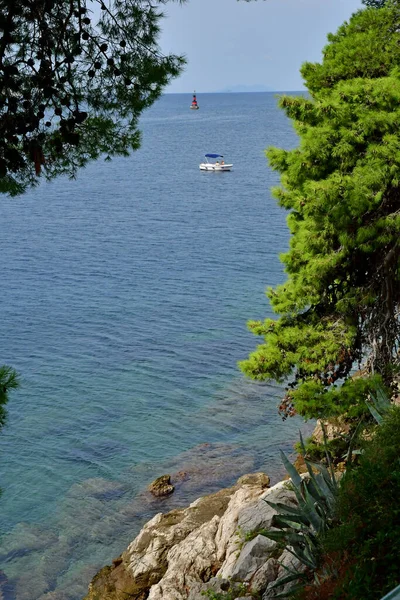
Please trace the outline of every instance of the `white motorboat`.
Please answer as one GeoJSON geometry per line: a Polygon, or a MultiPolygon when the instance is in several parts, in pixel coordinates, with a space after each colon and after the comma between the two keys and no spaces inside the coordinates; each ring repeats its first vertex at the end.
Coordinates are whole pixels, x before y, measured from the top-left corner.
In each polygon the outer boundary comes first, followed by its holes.
{"type": "Polygon", "coordinates": [[[223,155],[213,153],[209,153],[205,155],[205,161],[199,165],[200,170],[211,171],[230,171],[234,165],[225,163],[223,155]]]}

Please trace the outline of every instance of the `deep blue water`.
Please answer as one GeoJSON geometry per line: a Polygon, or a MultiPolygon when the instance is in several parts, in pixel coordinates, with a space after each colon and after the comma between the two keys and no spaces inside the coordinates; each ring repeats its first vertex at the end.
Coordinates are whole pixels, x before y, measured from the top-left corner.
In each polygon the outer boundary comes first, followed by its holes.
{"type": "Polygon", "coordinates": [[[91,164],[73,181],[62,178],[17,198],[1,198],[1,363],[13,365],[21,375],[22,388],[10,397],[8,426],[1,432],[0,568],[3,597],[30,600],[57,600],[80,600],[93,574],[125,548],[143,522],[156,512],[187,503],[199,495],[229,484],[245,472],[262,469],[276,479],[280,474],[278,448],[291,449],[300,421],[282,422],[275,409],[281,393],[279,387],[244,380],[236,365],[260,342],[246,330],[246,320],[270,315],[265,288],[283,281],[284,275],[278,256],[289,245],[284,213],[272,199],[269,188],[278,183],[278,176],[267,167],[264,150],[269,144],[292,149],[298,142],[291,125],[276,105],[274,93],[199,95],[200,111],[189,111],[191,95],[167,95],[142,116],[143,147],[129,158],[91,164]],[[143,490],[158,474],[187,472],[172,498],[154,502],[143,490]],[[220,152],[235,166],[231,173],[203,173],[197,168],[205,152],[220,152]]]}

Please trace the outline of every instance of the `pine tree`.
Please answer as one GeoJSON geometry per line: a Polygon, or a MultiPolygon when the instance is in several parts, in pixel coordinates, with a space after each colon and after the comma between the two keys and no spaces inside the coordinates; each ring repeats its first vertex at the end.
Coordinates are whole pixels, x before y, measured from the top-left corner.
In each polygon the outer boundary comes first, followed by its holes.
{"type": "Polygon", "coordinates": [[[16,194],[37,183],[40,173],[49,179],[61,174],[75,175],[78,169],[99,156],[126,155],[139,145],[140,137],[137,127],[138,118],[143,110],[154,102],[170,79],[180,74],[184,61],[180,56],[162,56],[157,45],[161,13],[158,7],[168,0],[157,0],[152,3],[142,0],[22,0],[0,0],[0,193],[16,194]]]}
{"type": "Polygon", "coordinates": [[[247,375],[258,380],[272,379],[290,383],[280,409],[284,416],[297,412],[309,418],[342,413],[357,414],[362,408],[365,395],[379,376],[389,385],[398,367],[400,284],[399,280],[400,182],[400,1],[392,1],[380,9],[370,8],[358,12],[333,35],[329,36],[321,64],[305,63],[301,69],[310,97],[282,97],[280,105],[292,120],[300,138],[300,146],[292,151],[270,148],[267,153],[272,168],[280,172],[282,186],[273,191],[280,205],[290,211],[288,223],[291,234],[290,249],[282,258],[288,277],[287,282],[267,292],[272,306],[279,318],[248,323],[251,330],[265,340],[240,366],[247,375]],[[351,378],[352,370],[360,363],[365,364],[369,377],[351,378]]]}
{"type": "Polygon", "coordinates": [[[388,0],[362,0],[362,2],[365,6],[370,7],[376,8],[380,8],[384,6],[388,0]]]}

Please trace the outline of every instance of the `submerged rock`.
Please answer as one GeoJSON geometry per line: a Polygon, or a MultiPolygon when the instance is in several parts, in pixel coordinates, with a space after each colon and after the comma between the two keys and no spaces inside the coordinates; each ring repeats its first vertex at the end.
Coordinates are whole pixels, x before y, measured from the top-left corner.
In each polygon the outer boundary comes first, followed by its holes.
{"type": "Polygon", "coordinates": [[[11,533],[3,539],[0,551],[0,561],[5,563],[13,559],[23,557],[32,552],[44,549],[53,545],[57,542],[57,535],[51,529],[44,526],[37,525],[21,522],[15,526],[11,533]]]}
{"type": "Polygon", "coordinates": [[[175,487],[175,491],[179,491],[179,500],[183,501],[185,506],[201,495],[210,494],[234,484],[241,473],[247,473],[255,470],[255,462],[253,453],[245,450],[240,445],[217,443],[205,443],[197,445],[165,462],[163,466],[164,473],[171,473],[171,482],[175,487]]]}
{"type": "Polygon", "coordinates": [[[119,498],[126,492],[125,486],[118,482],[98,477],[96,478],[90,478],[74,484],[70,489],[68,493],[68,498],[95,498],[95,499],[107,501],[119,498]]]}
{"type": "Polygon", "coordinates": [[[7,577],[4,572],[0,570],[0,600],[16,600],[15,590],[11,583],[9,581],[7,577]]]}

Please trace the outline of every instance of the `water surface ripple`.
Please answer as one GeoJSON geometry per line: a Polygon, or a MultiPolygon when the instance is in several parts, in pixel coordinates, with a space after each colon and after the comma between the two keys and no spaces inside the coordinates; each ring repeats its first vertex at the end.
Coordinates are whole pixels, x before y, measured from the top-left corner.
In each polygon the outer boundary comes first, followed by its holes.
{"type": "Polygon", "coordinates": [[[242,473],[257,469],[279,476],[278,448],[290,449],[300,422],[282,422],[275,411],[280,388],[245,380],[235,366],[258,342],[246,329],[246,320],[270,314],[264,290],[285,278],[277,255],[288,247],[285,213],[277,207],[268,189],[279,182],[276,174],[267,168],[264,150],[269,145],[291,148],[298,142],[289,122],[277,108],[274,94],[199,94],[200,111],[189,111],[190,96],[168,94],[142,116],[143,146],[132,157],[89,165],[74,182],[62,178],[17,198],[1,199],[1,362],[14,366],[22,376],[22,388],[10,398],[8,426],[1,433],[0,588],[0,598],[23,600],[80,600],[96,570],[123,550],[145,520],[160,510],[167,510],[234,481],[242,473]],[[170,499],[153,501],[143,490],[159,474],[184,470],[189,475],[170,499]],[[232,173],[204,173],[197,168],[205,152],[222,152],[234,166],[232,173]]]}

